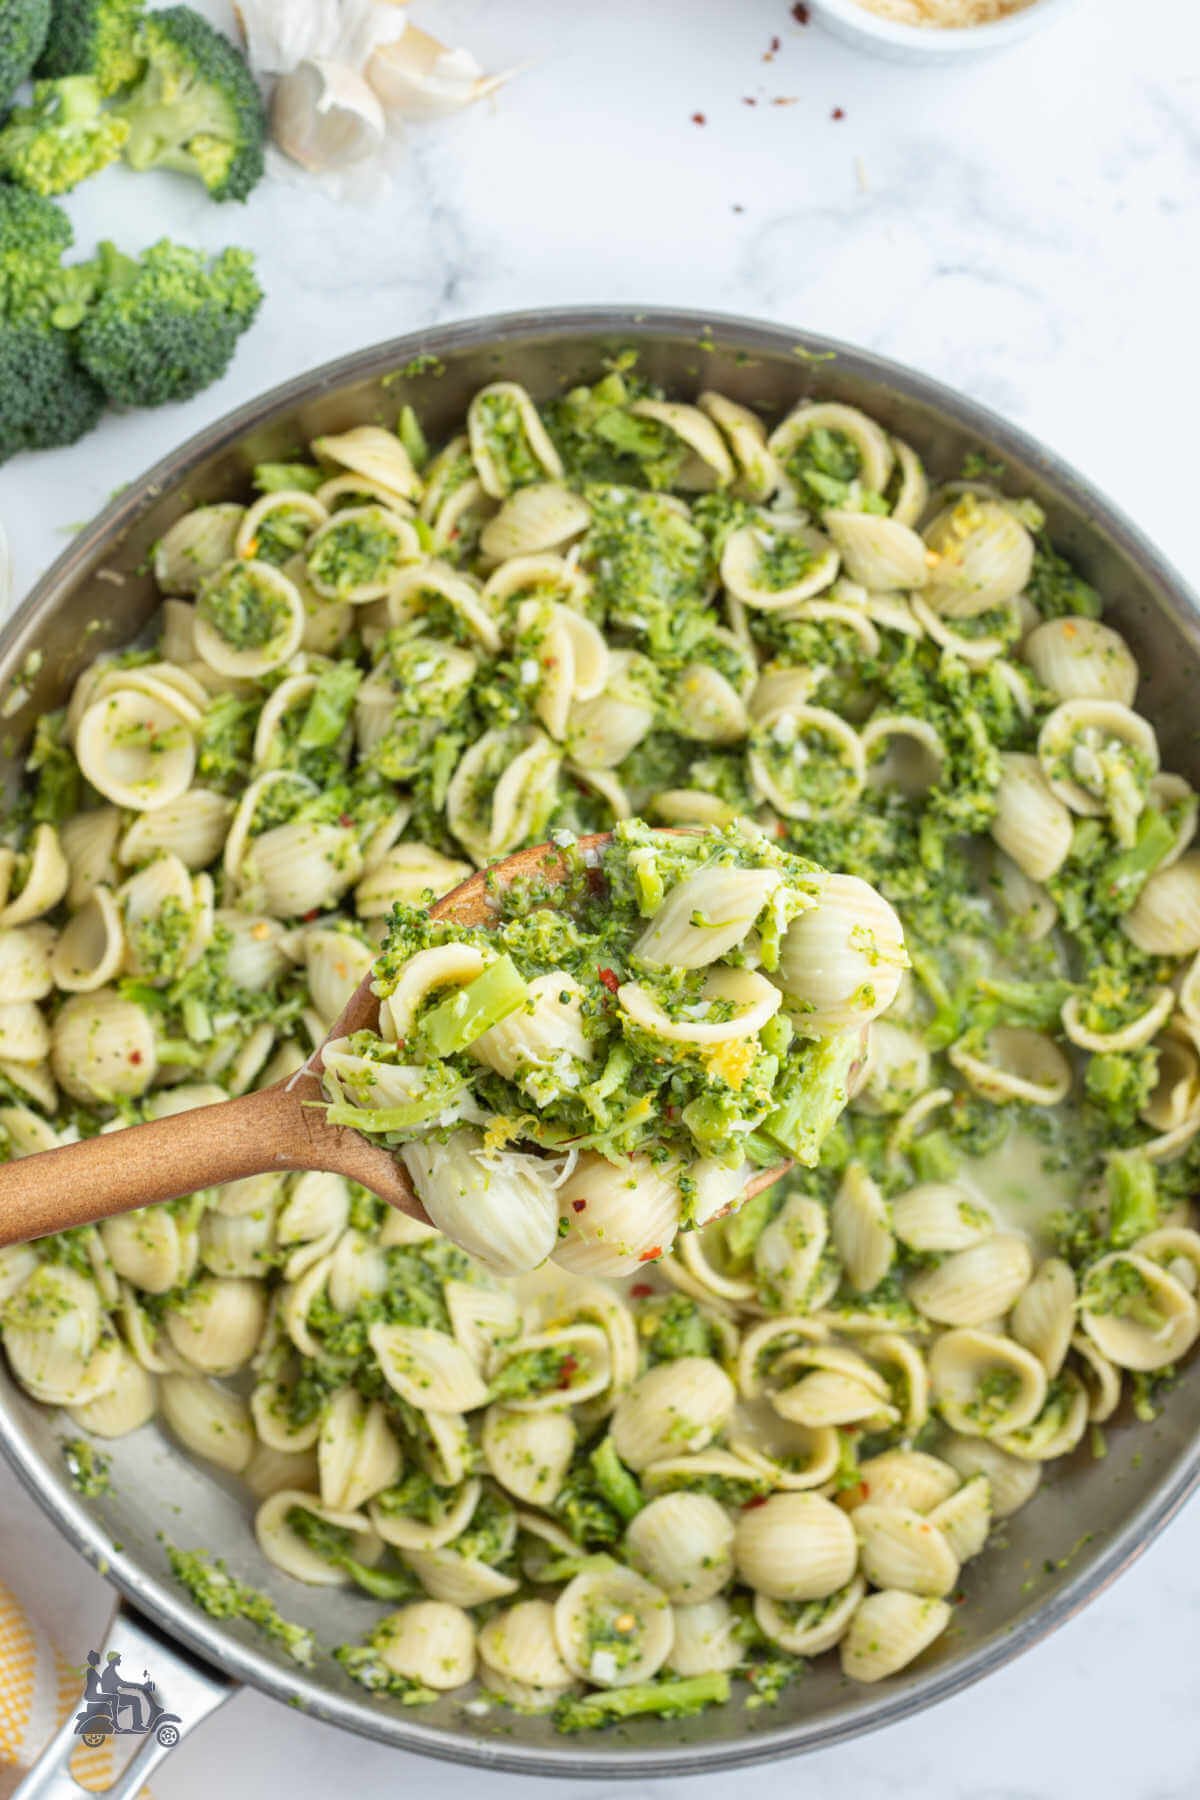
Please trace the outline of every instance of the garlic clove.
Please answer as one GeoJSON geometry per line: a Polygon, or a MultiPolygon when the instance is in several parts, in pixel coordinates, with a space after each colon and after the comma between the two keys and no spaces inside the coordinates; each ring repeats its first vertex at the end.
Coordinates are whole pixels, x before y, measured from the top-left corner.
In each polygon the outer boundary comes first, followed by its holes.
{"type": "Polygon", "coordinates": [[[379,100],[360,74],[344,64],[317,59],[302,63],[277,81],[271,104],[271,125],[274,142],[289,158],[313,174],[343,169],[373,157],[384,143],[388,127],[379,100]]]}
{"type": "Polygon", "coordinates": [[[468,106],[501,86],[516,72],[511,70],[488,78],[477,61],[466,49],[451,50],[437,39],[410,24],[400,38],[376,48],[366,66],[366,77],[387,110],[413,120],[439,117],[468,106]]]}
{"type": "Polygon", "coordinates": [[[289,72],[311,57],[328,55],[337,41],[340,15],[339,0],[235,0],[234,15],[245,49],[248,63],[255,74],[281,74],[289,72]]]}

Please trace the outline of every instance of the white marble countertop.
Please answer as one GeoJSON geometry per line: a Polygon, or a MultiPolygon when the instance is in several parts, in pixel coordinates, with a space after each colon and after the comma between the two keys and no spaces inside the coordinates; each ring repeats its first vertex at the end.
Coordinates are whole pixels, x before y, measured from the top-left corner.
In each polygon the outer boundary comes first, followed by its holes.
{"type": "MultiPolygon", "coordinates": [[[[1193,579],[1200,578],[1194,547],[1195,321],[1200,304],[1200,14],[1191,7],[1094,0],[1008,56],[946,74],[873,62],[792,21],[786,0],[611,0],[592,8],[533,0],[422,0],[417,17],[494,65],[531,63],[495,104],[414,134],[392,196],[364,207],[334,204],[306,189],[264,183],[245,209],[215,207],[182,180],[108,171],[71,201],[82,250],[106,233],[132,247],[168,232],[185,243],[245,242],[256,250],[269,302],[226,379],[188,406],[116,418],[72,450],[14,460],[0,471],[0,514],[10,534],[19,595],[114,488],[236,402],[319,361],[420,325],[504,308],[622,300],[741,311],[844,337],[954,383],[1030,428],[1113,494],[1193,579]]],[[[903,1726],[828,1753],[754,1772],[765,1800],[793,1791],[863,1800],[1164,1800],[1200,1790],[1200,1743],[1194,1729],[1195,1622],[1200,1612],[1200,1508],[1192,1506],[1119,1584],[1058,1635],[982,1686],[903,1726]]],[[[370,1797],[413,1782],[428,1796],[516,1796],[518,1781],[412,1759],[348,1738],[245,1693],[179,1749],[154,1781],[164,1800],[286,1792],[296,1800],[321,1800],[349,1784],[370,1797]]],[[[104,1612],[106,1589],[60,1543],[0,1470],[0,1545],[15,1545],[47,1619],[74,1654],[104,1612]]],[[[714,1800],[728,1777],[640,1789],[664,1800],[714,1800]]],[[[557,1800],[583,1785],[559,1780],[538,1790],[557,1800]]]]}

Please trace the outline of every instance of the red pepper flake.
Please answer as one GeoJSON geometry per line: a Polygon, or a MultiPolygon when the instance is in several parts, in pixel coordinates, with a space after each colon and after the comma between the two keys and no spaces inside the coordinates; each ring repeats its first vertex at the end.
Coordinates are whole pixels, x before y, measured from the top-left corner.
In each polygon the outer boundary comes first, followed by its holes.
{"type": "Polygon", "coordinates": [[[561,1367],[558,1388],[562,1391],[570,1386],[572,1376],[578,1371],[579,1364],[576,1358],[571,1354],[566,1354],[561,1367]]]}
{"type": "Polygon", "coordinates": [[[802,26],[807,26],[810,20],[810,10],[808,5],[803,3],[803,0],[799,0],[791,7],[791,15],[795,22],[802,26]]]}
{"type": "Polygon", "coordinates": [[[767,1500],[768,1496],[764,1495],[757,1495],[744,1502],[741,1510],[751,1510],[765,1505],[767,1500]]]}
{"type": "Polygon", "coordinates": [[[778,53],[781,48],[781,38],[777,35],[772,37],[770,45],[770,53],[773,55],[778,53]]]}
{"type": "Polygon", "coordinates": [[[583,1198],[573,1200],[572,1205],[573,1209],[576,1213],[580,1213],[586,1209],[587,1201],[583,1198]]]}
{"type": "Polygon", "coordinates": [[[345,828],[351,827],[354,822],[352,816],[342,811],[338,816],[338,821],[341,826],[345,828]]]}
{"type": "Polygon", "coordinates": [[[703,112],[696,112],[691,115],[692,122],[698,126],[704,127],[707,123],[706,116],[703,112]]]}
{"type": "Polygon", "coordinates": [[[749,106],[756,106],[758,103],[757,98],[753,96],[743,96],[742,101],[743,104],[749,106]]]}
{"type": "Polygon", "coordinates": [[[141,1051],[135,1049],[130,1052],[128,1058],[129,1062],[134,1065],[140,1065],[143,1060],[143,1055],[141,1051]]]}
{"type": "Polygon", "coordinates": [[[647,1283],[634,1283],[630,1289],[630,1296],[636,1298],[644,1298],[653,1294],[654,1290],[651,1284],[647,1283]]]}
{"type": "Polygon", "coordinates": [[[732,211],[737,214],[743,214],[745,211],[745,206],[735,203],[732,206],[732,211]]]}
{"type": "Polygon", "coordinates": [[[839,106],[834,108],[831,114],[831,118],[835,121],[843,120],[846,116],[843,108],[839,106]]]}
{"type": "Polygon", "coordinates": [[[599,980],[610,993],[617,994],[620,984],[619,979],[611,968],[604,967],[597,970],[597,975],[599,980]]]}
{"type": "Polygon", "coordinates": [[[301,916],[303,922],[311,922],[317,918],[319,913],[319,908],[313,908],[301,916]]]}
{"type": "Polygon", "coordinates": [[[661,1246],[654,1246],[639,1255],[638,1259],[639,1263],[643,1263],[653,1261],[658,1259],[662,1256],[663,1251],[661,1246]]]}

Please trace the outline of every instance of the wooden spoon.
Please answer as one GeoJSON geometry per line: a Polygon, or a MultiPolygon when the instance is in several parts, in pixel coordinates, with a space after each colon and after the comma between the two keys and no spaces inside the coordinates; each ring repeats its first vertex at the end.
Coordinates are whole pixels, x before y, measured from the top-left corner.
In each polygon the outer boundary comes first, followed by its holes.
{"type": "MultiPolygon", "coordinates": [[[[330,1171],[356,1181],[399,1210],[419,1220],[429,1222],[404,1168],[392,1151],[350,1127],[330,1125],[325,1114],[321,1075],[325,1045],[358,1030],[378,1030],[379,1000],[372,990],[369,970],[325,1038],[300,1070],[269,1087],[235,1098],[0,1164],[0,1248],[254,1175],[302,1170],[330,1171]]],[[[471,927],[487,926],[496,920],[488,883],[503,885],[537,873],[553,884],[566,880],[567,866],[554,846],[542,845],[521,852],[472,876],[433,905],[429,916],[471,927]]],[[[775,1182],[790,1164],[759,1171],[746,1185],[745,1199],[775,1182]]],[[[612,842],[608,833],[582,836],[577,843],[585,855],[612,842]]]]}

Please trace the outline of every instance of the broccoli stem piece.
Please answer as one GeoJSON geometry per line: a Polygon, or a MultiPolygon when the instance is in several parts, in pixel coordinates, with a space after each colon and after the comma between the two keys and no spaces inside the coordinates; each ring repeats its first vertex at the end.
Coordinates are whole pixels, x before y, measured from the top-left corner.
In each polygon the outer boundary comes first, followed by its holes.
{"type": "Polygon", "coordinates": [[[529,990],[509,956],[503,955],[426,1014],[420,1024],[421,1036],[436,1055],[446,1057],[461,1051],[493,1026],[502,1022],[521,1007],[529,997],[529,990]]]}
{"type": "Polygon", "coordinates": [[[1157,1181],[1153,1165],[1138,1151],[1117,1152],[1109,1158],[1106,1170],[1106,1183],[1109,1199],[1109,1238],[1113,1248],[1124,1248],[1156,1227],[1158,1219],[1157,1181]]]}
{"type": "Polygon", "coordinates": [[[698,1713],[709,1705],[720,1704],[729,1699],[731,1684],[726,1672],[710,1672],[689,1678],[640,1683],[616,1689],[596,1691],[579,1697],[570,1696],[558,1702],[554,1714],[556,1728],[564,1733],[598,1728],[614,1720],[649,1714],[670,1718],[679,1718],[698,1713]]]}
{"type": "Polygon", "coordinates": [[[611,1436],[606,1436],[590,1453],[589,1460],[600,1493],[626,1523],[642,1509],[644,1498],[639,1483],[618,1457],[611,1436]]]}
{"type": "Polygon", "coordinates": [[[853,1064],[862,1054],[862,1033],[857,1030],[822,1039],[805,1041],[796,1052],[788,1052],[779,1086],[785,1090],[781,1103],[767,1116],[762,1128],[791,1156],[806,1167],[816,1167],[822,1146],[846,1104],[846,1084],[853,1064]]]}
{"type": "Polygon", "coordinates": [[[363,678],[362,673],[353,663],[348,661],[335,664],[320,675],[305,715],[297,741],[299,749],[325,748],[337,742],[347,724],[357,690],[363,678]]]}

